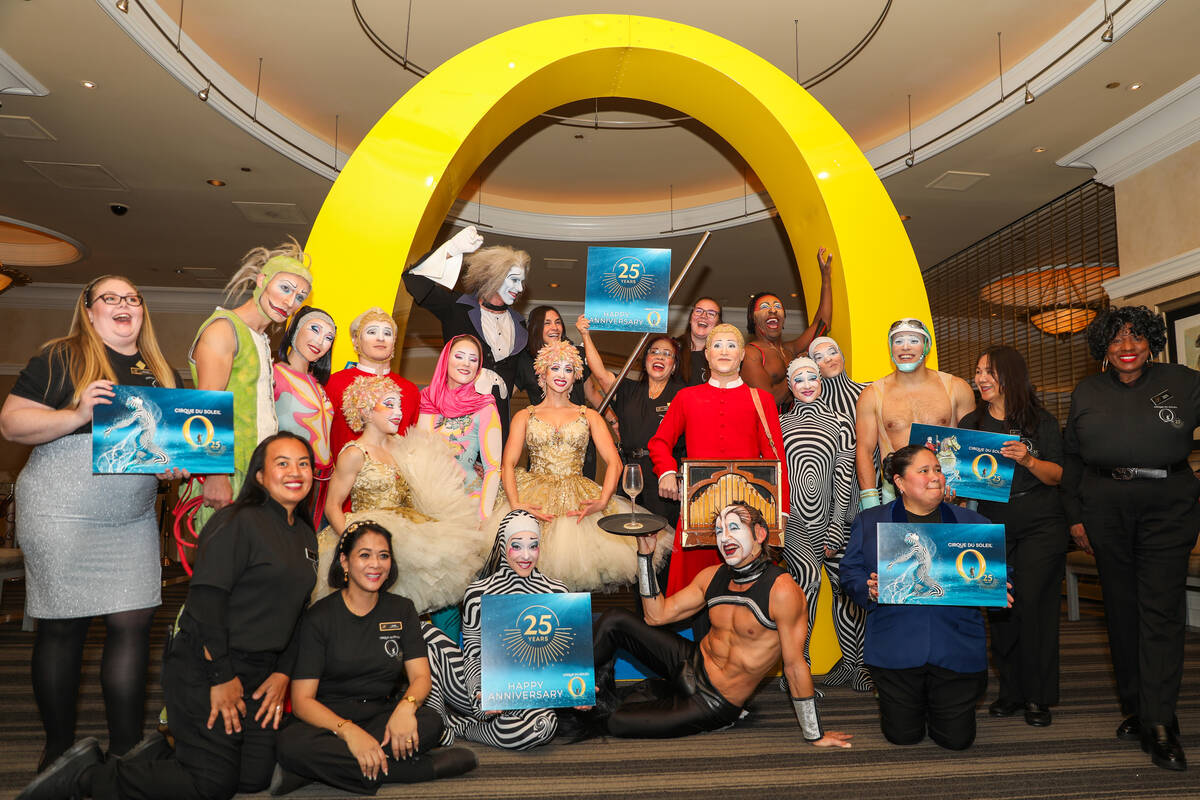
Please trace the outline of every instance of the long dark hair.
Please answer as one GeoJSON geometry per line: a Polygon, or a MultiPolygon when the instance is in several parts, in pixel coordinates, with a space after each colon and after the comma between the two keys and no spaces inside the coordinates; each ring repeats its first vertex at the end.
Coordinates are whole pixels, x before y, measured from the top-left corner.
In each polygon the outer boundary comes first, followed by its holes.
{"type": "Polygon", "coordinates": [[[566,324],[560,312],[552,306],[541,305],[534,308],[529,314],[527,324],[528,336],[528,353],[536,355],[544,345],[543,332],[545,318],[548,312],[554,312],[559,318],[563,328],[562,341],[568,342],[566,324]]]}
{"type": "Polygon", "coordinates": [[[387,543],[388,551],[392,556],[388,574],[380,586],[380,591],[386,591],[394,584],[398,577],[398,566],[394,555],[392,538],[390,532],[380,524],[370,520],[351,522],[347,525],[337,543],[328,575],[328,583],[332,589],[342,589],[348,585],[348,576],[340,561],[342,555],[349,557],[359,539],[365,534],[374,533],[383,537],[387,543]]]}
{"type": "MultiPolygon", "coordinates": [[[[246,477],[234,505],[235,509],[265,505],[269,497],[269,493],[256,477],[259,472],[265,469],[268,449],[273,442],[283,439],[291,439],[299,442],[304,446],[311,464],[315,461],[312,447],[308,440],[290,431],[283,430],[264,439],[255,449],[251,456],[245,473],[246,477]]],[[[312,495],[311,487],[309,493],[298,504],[294,513],[294,518],[311,522],[312,515],[309,510],[308,500],[312,495]]]]}
{"type": "MultiPolygon", "coordinates": [[[[709,296],[703,296],[696,299],[693,303],[692,308],[688,315],[688,321],[683,333],[675,338],[678,345],[677,352],[677,360],[678,368],[677,373],[685,383],[690,380],[691,372],[691,364],[694,353],[692,349],[690,326],[691,317],[695,312],[696,305],[700,302],[707,300],[718,306],[717,324],[721,324],[723,320],[723,307],[717,300],[709,296]]],[[[702,353],[701,358],[706,358],[702,353]]]]}
{"type": "Polygon", "coordinates": [[[910,444],[896,450],[884,458],[881,469],[884,480],[893,485],[895,477],[904,473],[912,464],[920,453],[933,453],[922,445],[918,444],[910,444]]]}
{"type": "Polygon", "coordinates": [[[1031,381],[1026,363],[1019,351],[1007,345],[998,345],[987,348],[981,355],[981,359],[987,359],[988,366],[998,382],[1004,397],[1005,422],[1029,437],[1036,432],[1041,404],[1031,381]]]}
{"type": "MultiPolygon", "coordinates": [[[[279,344],[276,355],[278,361],[286,364],[291,351],[294,345],[294,340],[303,319],[308,315],[314,313],[321,313],[332,320],[332,315],[321,309],[309,306],[304,306],[293,315],[279,344]]],[[[332,356],[332,346],[321,358],[311,363],[310,372],[322,386],[326,384],[331,374],[332,356]]]]}

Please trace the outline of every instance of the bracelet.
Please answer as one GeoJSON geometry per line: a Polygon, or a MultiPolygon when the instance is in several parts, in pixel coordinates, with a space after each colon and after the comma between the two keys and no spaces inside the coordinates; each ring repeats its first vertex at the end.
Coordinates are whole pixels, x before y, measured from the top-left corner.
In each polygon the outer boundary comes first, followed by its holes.
{"type": "Polygon", "coordinates": [[[653,566],[653,554],[638,553],[637,557],[638,575],[638,586],[639,594],[645,598],[653,598],[658,596],[661,592],[653,566]]]}
{"type": "Polygon", "coordinates": [[[414,710],[420,706],[420,704],[413,695],[408,695],[403,698],[401,702],[408,701],[412,703],[414,707],[414,710]]]}
{"type": "Polygon", "coordinates": [[[345,725],[351,721],[347,717],[338,722],[334,730],[335,736],[340,736],[341,731],[344,725],[345,725]]]}
{"type": "Polygon", "coordinates": [[[865,510],[880,505],[881,501],[881,490],[876,488],[860,490],[859,496],[860,500],[860,509],[865,510]]]}
{"type": "Polygon", "coordinates": [[[813,742],[818,741],[824,736],[814,695],[806,698],[790,698],[804,737],[806,741],[813,742]]]}

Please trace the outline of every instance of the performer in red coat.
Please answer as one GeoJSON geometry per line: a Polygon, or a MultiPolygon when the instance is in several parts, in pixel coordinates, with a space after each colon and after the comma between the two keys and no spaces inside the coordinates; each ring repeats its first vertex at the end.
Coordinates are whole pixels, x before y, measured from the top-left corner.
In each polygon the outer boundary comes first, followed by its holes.
{"type": "MultiPolygon", "coordinates": [[[[678,466],[672,451],[680,436],[684,435],[688,459],[780,459],[782,491],[779,501],[786,515],[790,495],[782,435],[773,396],[762,389],[752,389],[744,384],[739,374],[744,352],[744,340],[740,331],[732,325],[720,324],[708,334],[705,350],[710,376],[709,382],[679,390],[648,447],[662,498],[678,500],[680,496],[678,466]],[[765,429],[750,392],[757,392],[769,433],[765,429]]],[[[667,590],[667,596],[689,585],[693,578],[706,567],[722,563],[716,548],[681,548],[681,529],[676,527],[667,590]]]]}
{"type": "Polygon", "coordinates": [[[332,403],[334,412],[330,436],[332,453],[335,460],[345,444],[358,438],[360,434],[352,431],[346,421],[342,406],[344,392],[358,377],[386,376],[400,388],[402,420],[398,431],[401,435],[418,420],[419,412],[419,391],[416,385],[390,370],[396,342],[396,325],[392,317],[380,308],[372,307],[354,319],[350,327],[351,340],[359,359],[357,365],[348,367],[333,374],[325,386],[326,393],[332,403]]]}

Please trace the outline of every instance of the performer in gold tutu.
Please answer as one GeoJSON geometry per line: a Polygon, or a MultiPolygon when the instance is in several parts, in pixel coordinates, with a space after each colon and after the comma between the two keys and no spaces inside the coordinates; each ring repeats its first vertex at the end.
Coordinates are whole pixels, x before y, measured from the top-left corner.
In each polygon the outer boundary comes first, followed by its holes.
{"type": "MultiPolygon", "coordinates": [[[[603,532],[597,523],[602,516],[631,510],[628,501],[613,496],[623,467],[611,435],[598,412],[569,402],[571,388],[582,372],[582,361],[575,347],[565,342],[551,342],[540,349],[535,360],[535,371],[545,390],[545,400],[514,415],[502,462],[502,491],[487,525],[488,538],[493,539],[503,517],[512,509],[525,509],[542,521],[541,565],[545,572],[566,584],[573,591],[603,590],[637,581],[636,539],[603,532]],[[606,467],[603,487],[580,473],[589,441],[593,441],[606,467]],[[516,470],[524,448],[529,450],[529,470],[516,470]]],[[[655,559],[659,563],[670,546],[669,537],[661,537],[655,559]]]]}
{"type": "Polygon", "coordinates": [[[400,576],[388,591],[413,599],[419,614],[457,604],[482,564],[493,537],[479,530],[476,505],[463,489],[463,474],[440,436],[412,428],[402,437],[396,434],[403,415],[400,389],[387,377],[358,377],[343,395],[343,411],[352,430],[361,431],[360,438],[345,445],[338,456],[325,507],[326,520],[331,524],[319,534],[320,560],[316,598],[330,593],[325,579],[339,537],[349,522],[371,519],[391,532],[400,576]],[[346,496],[351,498],[352,513],[342,511],[346,496]]]}

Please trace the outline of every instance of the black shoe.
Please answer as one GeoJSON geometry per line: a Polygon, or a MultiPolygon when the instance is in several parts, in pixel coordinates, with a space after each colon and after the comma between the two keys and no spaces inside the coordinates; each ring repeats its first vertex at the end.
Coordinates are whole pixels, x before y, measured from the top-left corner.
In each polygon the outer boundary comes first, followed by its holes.
{"type": "Polygon", "coordinates": [[[102,753],[97,738],[89,737],[78,742],[70,748],[49,767],[39,775],[17,796],[17,800],[61,800],[79,797],[79,779],[87,768],[100,765],[103,761],[102,753]]]}
{"type": "Polygon", "coordinates": [[[1011,717],[1024,708],[1024,704],[1014,701],[1010,701],[999,699],[989,705],[988,712],[991,717],[1011,717]]]}
{"type": "Polygon", "coordinates": [[[857,668],[841,657],[829,671],[821,680],[822,685],[828,687],[835,687],[849,684],[856,674],[857,668]]]}
{"type": "Polygon", "coordinates": [[[1052,721],[1052,716],[1048,707],[1044,705],[1035,703],[1024,703],[1024,718],[1026,723],[1031,726],[1038,727],[1045,727],[1050,725],[1052,721]]]}
{"type": "Polygon", "coordinates": [[[1128,717],[1120,724],[1116,730],[1116,737],[1123,741],[1139,741],[1142,737],[1142,724],[1139,716],[1135,714],[1128,717]]]}
{"type": "Polygon", "coordinates": [[[1142,750],[1151,755],[1152,763],[1161,768],[1171,770],[1182,771],[1187,769],[1186,759],[1183,749],[1174,732],[1167,725],[1157,724],[1144,729],[1141,741],[1142,750]]]}
{"type": "Polygon", "coordinates": [[[156,730],[146,736],[127,752],[116,757],[127,763],[142,761],[160,760],[168,757],[171,752],[171,748],[164,736],[156,730]]]}
{"type": "Polygon", "coordinates": [[[269,795],[274,796],[280,796],[288,794],[310,784],[311,780],[292,773],[277,764],[268,787],[269,795]]]}
{"type": "Polygon", "coordinates": [[[478,766],[477,757],[472,750],[459,747],[452,747],[433,750],[429,754],[432,764],[434,773],[437,778],[453,777],[471,771],[478,766]]]}

